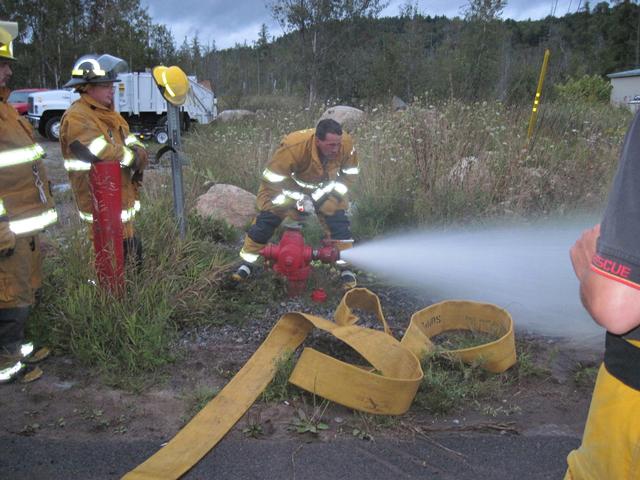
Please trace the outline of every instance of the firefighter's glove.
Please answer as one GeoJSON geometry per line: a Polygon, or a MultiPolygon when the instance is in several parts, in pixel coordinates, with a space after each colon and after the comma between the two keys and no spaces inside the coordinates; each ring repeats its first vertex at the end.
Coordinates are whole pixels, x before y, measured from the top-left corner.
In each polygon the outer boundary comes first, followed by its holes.
{"type": "Polygon", "coordinates": [[[145,149],[137,145],[131,146],[134,156],[134,161],[132,167],[133,171],[142,172],[148,165],[148,154],[145,149]]]}
{"type": "Polygon", "coordinates": [[[309,215],[315,211],[315,207],[313,202],[311,198],[306,194],[301,200],[296,200],[296,209],[300,215],[304,216],[309,215]]]}

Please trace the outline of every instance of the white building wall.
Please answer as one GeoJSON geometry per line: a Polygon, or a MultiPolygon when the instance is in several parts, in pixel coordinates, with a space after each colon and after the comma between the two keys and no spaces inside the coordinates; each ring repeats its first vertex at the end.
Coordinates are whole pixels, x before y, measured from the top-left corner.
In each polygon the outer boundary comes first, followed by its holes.
{"type": "Polygon", "coordinates": [[[611,78],[612,89],[611,94],[610,101],[612,105],[623,106],[628,106],[629,102],[636,96],[640,95],[640,76],[611,78]]]}

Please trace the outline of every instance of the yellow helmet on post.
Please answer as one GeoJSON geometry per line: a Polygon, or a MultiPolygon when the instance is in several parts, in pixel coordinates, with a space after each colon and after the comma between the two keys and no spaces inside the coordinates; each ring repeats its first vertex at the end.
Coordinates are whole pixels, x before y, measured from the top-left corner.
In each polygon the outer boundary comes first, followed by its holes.
{"type": "Polygon", "coordinates": [[[168,67],[162,66],[158,66],[153,69],[153,77],[163,96],[167,101],[174,105],[179,106],[184,104],[189,90],[189,81],[185,73],[180,67],[174,66],[168,67]]]}
{"type": "Polygon", "coordinates": [[[17,22],[0,21],[0,61],[14,61],[16,60],[13,54],[13,40],[18,36],[18,26],[17,22]]]}

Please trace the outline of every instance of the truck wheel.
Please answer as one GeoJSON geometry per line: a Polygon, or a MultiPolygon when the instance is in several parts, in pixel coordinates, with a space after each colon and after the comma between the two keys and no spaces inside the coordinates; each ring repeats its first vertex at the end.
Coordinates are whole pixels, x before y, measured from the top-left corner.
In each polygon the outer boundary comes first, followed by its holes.
{"type": "Polygon", "coordinates": [[[52,141],[58,141],[59,139],[60,129],[61,117],[57,116],[52,117],[46,122],[45,131],[47,138],[52,141]]]}
{"type": "Polygon", "coordinates": [[[158,144],[166,144],[168,141],[169,137],[167,132],[162,130],[156,132],[154,137],[155,139],[158,144]]]}

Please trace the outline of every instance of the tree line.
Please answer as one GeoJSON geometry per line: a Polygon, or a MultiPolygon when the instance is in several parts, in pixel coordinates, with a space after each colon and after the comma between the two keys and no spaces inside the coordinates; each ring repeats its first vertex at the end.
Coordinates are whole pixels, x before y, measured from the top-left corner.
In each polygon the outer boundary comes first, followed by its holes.
{"type": "Polygon", "coordinates": [[[518,21],[501,19],[506,0],[469,0],[461,17],[424,16],[414,4],[407,2],[396,17],[378,18],[386,3],[378,0],[269,0],[268,5],[274,18],[281,24],[286,34],[278,38],[271,37],[265,24],[256,42],[219,50],[213,45],[202,45],[197,36],[178,46],[168,26],[154,22],[138,0],[4,0],[0,2],[0,17],[20,22],[21,34],[14,48],[21,61],[16,66],[14,85],[25,86],[59,87],[67,81],[74,59],[88,52],[108,52],[127,60],[132,71],[142,71],[158,64],[179,64],[186,72],[211,81],[218,95],[223,95],[230,105],[249,95],[293,95],[303,97],[309,102],[329,99],[349,103],[373,101],[393,95],[408,99],[425,94],[434,99],[459,98],[470,100],[497,99],[507,102],[529,101],[535,88],[544,50],[548,47],[552,54],[547,84],[563,82],[570,77],[598,75],[640,67],[640,6],[629,0],[597,3],[594,7],[586,1],[576,13],[536,20],[518,21]]]}

